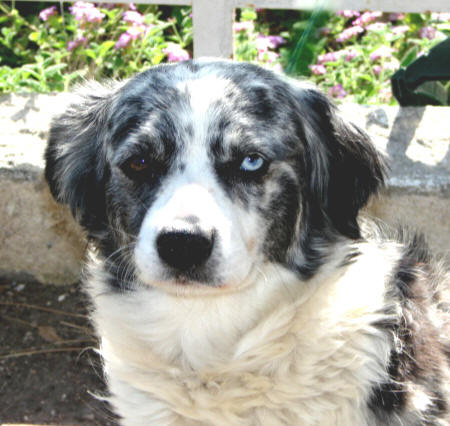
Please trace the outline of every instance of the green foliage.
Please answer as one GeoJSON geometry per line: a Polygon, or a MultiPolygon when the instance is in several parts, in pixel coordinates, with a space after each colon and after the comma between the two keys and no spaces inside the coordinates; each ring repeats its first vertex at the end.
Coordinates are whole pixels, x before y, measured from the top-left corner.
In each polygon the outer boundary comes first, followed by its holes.
{"type": "Polygon", "coordinates": [[[25,18],[20,15],[17,10],[9,7],[4,3],[0,3],[0,23],[2,27],[0,37],[0,92],[25,91],[45,92],[66,90],[74,83],[86,78],[126,78],[150,66],[155,65],[170,58],[170,46],[176,46],[186,57],[190,54],[183,48],[190,49],[192,44],[192,25],[189,8],[174,8],[173,18],[160,20],[161,13],[156,6],[139,6],[139,13],[144,21],[140,24],[123,20],[128,7],[99,8],[96,13],[105,15],[99,20],[79,19],[67,9],[61,14],[56,10],[44,20],[32,15],[25,18]],[[125,33],[127,42],[119,43],[125,33]]]}
{"type": "MultiPolygon", "coordinates": [[[[192,26],[191,9],[187,7],[164,7],[139,5],[137,11],[129,10],[127,5],[109,6],[105,4],[94,5],[81,2],[70,5],[44,9],[37,17],[35,13],[20,14],[17,9],[0,1],[0,92],[25,91],[45,92],[66,90],[74,83],[86,78],[126,78],[148,67],[166,61],[179,61],[192,55],[192,26]]],[[[407,66],[441,40],[450,34],[450,15],[428,14],[383,14],[379,12],[367,12],[343,11],[334,13],[318,9],[311,12],[245,9],[238,10],[235,26],[235,59],[249,61],[296,76],[304,76],[312,80],[332,96],[366,104],[379,103],[395,103],[390,90],[390,77],[398,68],[407,66]]],[[[441,83],[420,88],[441,103],[449,93],[449,85],[441,83]]]]}

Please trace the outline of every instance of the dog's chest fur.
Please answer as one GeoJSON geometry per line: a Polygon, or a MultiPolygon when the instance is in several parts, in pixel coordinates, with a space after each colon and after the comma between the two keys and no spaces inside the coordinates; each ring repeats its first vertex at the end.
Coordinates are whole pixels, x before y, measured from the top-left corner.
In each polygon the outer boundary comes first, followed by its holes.
{"type": "Polygon", "coordinates": [[[269,425],[357,425],[372,424],[365,409],[372,383],[384,380],[381,365],[387,364],[391,343],[373,324],[385,319],[381,313],[385,307],[384,277],[389,275],[392,264],[385,259],[395,257],[396,247],[382,249],[365,244],[361,249],[368,253],[349,267],[325,271],[309,284],[298,283],[292,274],[280,269],[266,270],[259,286],[220,298],[181,299],[153,290],[144,289],[127,295],[106,293],[101,272],[95,272],[90,291],[96,306],[94,318],[103,341],[102,350],[113,396],[113,402],[127,418],[127,425],[147,425],[149,417],[159,425],[215,425],[269,425]],[[366,282],[360,282],[361,276],[366,276],[366,282]]]}

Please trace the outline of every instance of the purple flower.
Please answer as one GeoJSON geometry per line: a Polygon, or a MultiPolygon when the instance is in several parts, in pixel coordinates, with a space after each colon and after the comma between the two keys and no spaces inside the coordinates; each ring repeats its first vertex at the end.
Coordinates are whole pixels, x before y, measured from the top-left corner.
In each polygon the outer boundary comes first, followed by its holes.
{"type": "Polygon", "coordinates": [[[425,26],[427,27],[424,27],[419,30],[419,35],[421,39],[426,38],[430,40],[433,40],[436,36],[436,28],[429,26],[425,26]]]}
{"type": "Polygon", "coordinates": [[[163,49],[163,53],[167,54],[168,60],[170,62],[177,62],[181,61],[188,60],[190,57],[189,53],[178,44],[173,43],[169,43],[167,47],[163,49]]]}
{"type": "Polygon", "coordinates": [[[69,41],[67,45],[67,50],[70,51],[74,50],[75,49],[86,42],[86,38],[82,36],[73,41],[69,41]]]}
{"type": "Polygon", "coordinates": [[[275,49],[282,45],[286,43],[286,41],[282,36],[276,35],[270,35],[266,37],[270,42],[272,44],[268,47],[275,49]]]}
{"type": "Polygon", "coordinates": [[[234,31],[237,32],[253,31],[254,27],[254,25],[253,21],[244,21],[242,22],[235,22],[233,26],[234,31]]]}
{"type": "Polygon", "coordinates": [[[39,14],[39,18],[43,21],[47,21],[49,18],[57,13],[57,9],[56,6],[52,6],[42,10],[39,14]]]}
{"type": "Polygon", "coordinates": [[[315,64],[317,65],[309,65],[310,70],[313,75],[322,75],[326,74],[326,69],[324,65],[320,64],[315,64]]]}
{"type": "Polygon", "coordinates": [[[400,35],[405,33],[410,30],[410,27],[407,25],[402,25],[400,26],[396,26],[391,28],[392,33],[393,33],[396,35],[400,35]]]}
{"type": "Polygon", "coordinates": [[[368,11],[363,13],[360,17],[353,21],[352,24],[355,26],[362,26],[371,22],[382,15],[382,12],[378,11],[374,11],[372,12],[368,11]]]}
{"type": "Polygon", "coordinates": [[[360,16],[360,12],[359,11],[351,10],[343,10],[336,12],[336,15],[341,16],[347,18],[358,17],[360,16]]]}
{"type": "Polygon", "coordinates": [[[364,30],[361,26],[353,26],[344,30],[340,33],[336,39],[336,41],[340,42],[344,42],[361,33],[365,31],[364,30]]]}
{"type": "Polygon", "coordinates": [[[136,11],[128,10],[130,11],[125,11],[123,14],[122,20],[126,22],[130,23],[134,25],[142,25],[144,22],[144,16],[138,12],[136,11]]]}
{"type": "Polygon", "coordinates": [[[280,36],[276,36],[272,35],[266,36],[262,34],[259,34],[256,40],[256,46],[258,51],[261,52],[266,52],[269,48],[271,49],[275,49],[286,42],[284,38],[280,36]]]}
{"type": "Polygon", "coordinates": [[[342,84],[338,84],[328,89],[328,94],[333,97],[338,98],[344,98],[347,94],[347,93],[343,88],[342,84]]]}
{"type": "Polygon", "coordinates": [[[128,6],[129,10],[133,11],[137,11],[137,8],[135,3],[129,3],[128,6]]]}
{"type": "Polygon", "coordinates": [[[74,19],[82,23],[89,22],[97,22],[97,23],[101,22],[105,15],[91,3],[81,1],[77,1],[72,7],[69,8],[71,14],[76,18],[74,19]]]}
{"type": "Polygon", "coordinates": [[[370,54],[370,59],[371,61],[375,61],[382,58],[388,58],[392,57],[392,53],[393,49],[389,47],[385,46],[381,46],[381,47],[377,49],[370,54]]]}

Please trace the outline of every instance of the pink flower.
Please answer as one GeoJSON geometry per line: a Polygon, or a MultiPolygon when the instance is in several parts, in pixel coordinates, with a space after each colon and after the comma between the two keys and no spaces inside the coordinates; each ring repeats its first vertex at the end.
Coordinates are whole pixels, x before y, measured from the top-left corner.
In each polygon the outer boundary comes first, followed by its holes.
{"type": "Polygon", "coordinates": [[[57,9],[56,6],[52,6],[42,10],[39,14],[39,18],[43,21],[47,21],[49,18],[57,13],[57,9]]]}
{"type": "Polygon", "coordinates": [[[169,43],[167,47],[163,49],[163,53],[167,54],[168,60],[170,62],[177,62],[181,61],[188,60],[190,57],[189,53],[178,44],[173,43],[169,43]]]}
{"type": "Polygon", "coordinates": [[[432,13],[432,19],[438,22],[449,22],[450,20],[450,13],[432,13]]]}
{"type": "Polygon", "coordinates": [[[322,75],[326,74],[326,69],[324,65],[320,64],[315,64],[317,65],[309,65],[310,70],[313,75],[322,75]]]}
{"type": "Polygon", "coordinates": [[[393,59],[390,61],[385,62],[382,66],[378,64],[373,66],[372,71],[373,69],[374,74],[378,76],[383,71],[394,71],[398,69],[399,67],[399,63],[397,60],[393,59]]]}
{"type": "Polygon", "coordinates": [[[436,36],[436,28],[429,26],[425,27],[424,27],[419,30],[419,35],[422,39],[424,38],[428,38],[429,40],[433,40],[436,36]]]}
{"type": "Polygon", "coordinates": [[[379,64],[375,65],[374,65],[372,69],[375,75],[378,76],[379,76],[382,70],[382,69],[381,65],[377,65],[379,64]]]}
{"type": "Polygon", "coordinates": [[[115,45],[115,48],[118,49],[126,47],[131,41],[135,40],[145,34],[149,27],[148,27],[144,25],[137,25],[131,27],[127,29],[127,31],[121,34],[118,40],[115,45]]]}
{"type": "Polygon", "coordinates": [[[274,62],[278,59],[280,55],[276,52],[270,51],[262,51],[264,52],[259,52],[258,56],[258,60],[266,62],[270,64],[274,62]]]}
{"type": "Polygon", "coordinates": [[[268,51],[268,50],[271,45],[271,43],[266,36],[262,35],[259,35],[256,39],[256,41],[255,41],[258,52],[264,52],[268,51]]]}
{"type": "Polygon", "coordinates": [[[387,26],[387,24],[382,22],[377,22],[367,26],[366,29],[369,31],[374,31],[376,32],[385,30],[387,26]]]}
{"type": "Polygon", "coordinates": [[[123,14],[122,20],[126,22],[130,23],[134,25],[142,25],[144,22],[144,16],[138,12],[136,11],[128,10],[130,11],[125,11],[123,14]]]}
{"type": "Polygon", "coordinates": [[[114,47],[118,50],[119,49],[126,47],[132,40],[133,39],[131,35],[127,32],[125,32],[120,35],[120,36],[114,47]]]}
{"type": "Polygon", "coordinates": [[[353,59],[357,56],[358,56],[358,52],[356,50],[352,49],[343,49],[336,51],[328,52],[324,54],[318,56],[318,64],[323,64],[329,62],[335,62],[343,58],[347,61],[351,61],[353,59]]]}
{"type": "Polygon", "coordinates": [[[392,97],[392,92],[390,88],[390,87],[388,88],[384,88],[380,90],[379,94],[379,98],[382,102],[387,103],[388,103],[391,101],[392,97]]]}
{"type": "Polygon", "coordinates": [[[328,89],[328,94],[333,97],[338,98],[344,98],[347,94],[347,93],[343,88],[342,84],[338,84],[328,89]]]}
{"type": "Polygon", "coordinates": [[[405,33],[410,30],[410,27],[407,25],[402,25],[400,26],[396,26],[391,28],[392,33],[393,33],[396,35],[400,35],[405,33]]]}
{"type": "Polygon", "coordinates": [[[359,11],[351,10],[343,10],[336,12],[336,15],[341,16],[347,18],[358,17],[360,16],[360,12],[359,11]]]}
{"type": "Polygon", "coordinates": [[[67,45],[67,50],[70,51],[74,50],[75,49],[86,42],[86,38],[82,36],[73,41],[69,41],[67,45]]]}
{"type": "Polygon", "coordinates": [[[253,31],[254,29],[254,25],[253,21],[244,21],[242,22],[235,22],[233,26],[234,31],[237,32],[253,31]]]}
{"type": "Polygon", "coordinates": [[[388,58],[392,57],[392,53],[393,49],[389,47],[385,46],[381,46],[381,47],[377,49],[370,54],[370,60],[375,61],[382,58],[388,58]]]}
{"type": "Polygon", "coordinates": [[[392,13],[389,15],[389,19],[390,21],[394,21],[403,20],[405,18],[405,14],[403,13],[392,13]]]}
{"type": "Polygon", "coordinates": [[[363,13],[360,17],[353,21],[352,24],[355,26],[362,26],[371,22],[382,15],[382,12],[378,11],[374,11],[372,12],[368,11],[363,13]]]}
{"type": "Polygon", "coordinates": [[[365,31],[364,30],[361,26],[353,26],[344,30],[340,33],[336,39],[336,41],[341,42],[343,42],[350,39],[355,36],[365,31]]]}
{"type": "Polygon", "coordinates": [[[128,6],[129,10],[133,11],[137,11],[137,8],[135,3],[129,3],[128,6]]]}
{"type": "Polygon", "coordinates": [[[342,52],[344,51],[331,51],[333,52],[328,52],[324,54],[318,56],[318,64],[323,64],[329,62],[335,62],[339,60],[342,56],[342,52]]]}
{"type": "Polygon", "coordinates": [[[71,13],[76,18],[74,19],[82,23],[89,22],[97,22],[97,23],[101,22],[105,15],[91,3],[80,1],[78,1],[71,7],[69,9],[71,13]]]}
{"type": "Polygon", "coordinates": [[[357,50],[353,49],[350,49],[345,51],[345,61],[349,62],[359,55],[359,53],[357,50]]]}

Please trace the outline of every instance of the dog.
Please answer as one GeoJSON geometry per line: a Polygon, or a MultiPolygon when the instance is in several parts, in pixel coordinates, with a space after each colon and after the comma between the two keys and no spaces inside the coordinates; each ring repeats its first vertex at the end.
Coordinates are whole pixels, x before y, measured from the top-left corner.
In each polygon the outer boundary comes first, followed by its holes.
{"type": "Polygon", "coordinates": [[[85,280],[92,305],[92,319],[99,338],[112,407],[126,426],[169,425],[342,425],[448,425],[450,396],[449,277],[443,265],[430,255],[422,237],[404,231],[388,232],[381,226],[358,218],[358,212],[383,184],[386,172],[384,161],[364,132],[341,118],[332,102],[313,86],[284,77],[252,64],[213,60],[198,60],[154,67],[125,82],[87,85],[68,109],[52,121],[46,156],[45,175],[55,200],[67,204],[86,232],[93,247],[85,280]]]}

